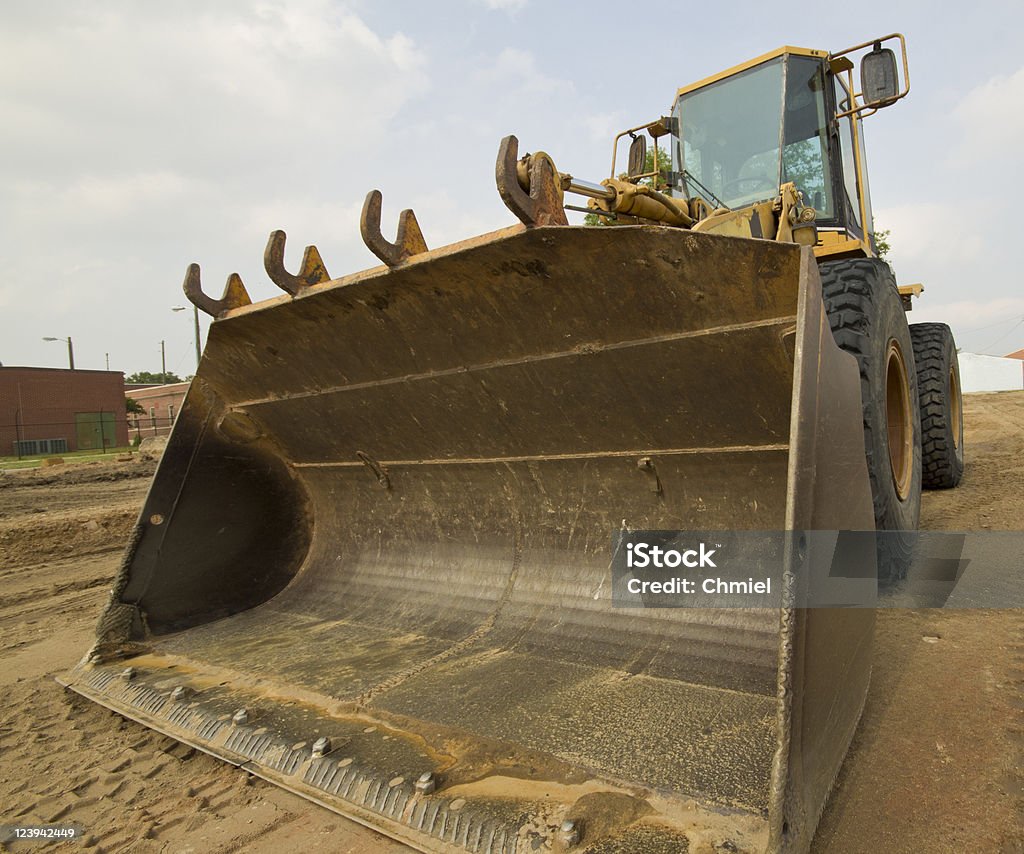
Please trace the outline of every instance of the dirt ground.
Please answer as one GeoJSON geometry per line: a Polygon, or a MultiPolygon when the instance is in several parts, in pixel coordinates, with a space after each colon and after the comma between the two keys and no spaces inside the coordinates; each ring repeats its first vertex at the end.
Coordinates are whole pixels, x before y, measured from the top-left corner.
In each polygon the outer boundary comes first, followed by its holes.
{"type": "MultiPolygon", "coordinates": [[[[0,825],[73,823],[85,829],[84,847],[93,851],[172,852],[314,850],[338,852],[396,852],[409,850],[319,807],[133,723],[65,691],[53,680],[83,654],[155,464],[134,460],[0,473],[0,825]]],[[[1021,611],[885,610],[879,611],[873,677],[864,715],[814,843],[814,854],[872,852],[1024,852],[1024,615],[1021,611]]],[[[925,493],[921,527],[933,530],[1020,530],[1024,503],[1024,393],[971,395],[964,399],[968,472],[959,490],[925,493]]],[[[10,850],[68,849],[82,843],[12,844],[10,850]]]]}

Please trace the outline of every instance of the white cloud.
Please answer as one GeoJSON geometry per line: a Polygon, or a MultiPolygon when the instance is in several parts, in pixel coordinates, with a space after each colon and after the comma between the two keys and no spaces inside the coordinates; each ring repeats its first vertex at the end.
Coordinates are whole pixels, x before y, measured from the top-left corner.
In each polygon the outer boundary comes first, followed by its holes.
{"type": "Polygon", "coordinates": [[[491,65],[477,72],[476,77],[478,81],[497,86],[513,87],[518,95],[541,95],[545,97],[560,96],[571,96],[576,88],[571,81],[544,74],[539,68],[534,54],[528,51],[516,48],[505,48],[497,56],[491,65]]]}
{"type": "Polygon", "coordinates": [[[956,151],[956,157],[970,156],[972,162],[976,162],[977,158],[997,154],[1016,155],[1024,141],[1024,112],[1019,108],[1024,102],[1024,66],[1012,74],[995,76],[973,89],[954,107],[952,114],[962,127],[963,139],[956,151]]]}
{"type": "Polygon", "coordinates": [[[583,119],[583,125],[586,129],[588,138],[595,143],[601,145],[609,143],[622,129],[629,126],[621,110],[614,112],[602,112],[586,115],[583,119]]]}
{"type": "Polygon", "coordinates": [[[97,218],[122,218],[158,205],[164,205],[189,197],[193,198],[203,189],[200,182],[168,170],[156,170],[107,175],[84,174],[67,183],[53,182],[38,178],[18,180],[10,188],[14,202],[20,209],[23,220],[37,212],[49,218],[60,212],[64,219],[93,221],[97,218]]]}
{"type": "Polygon", "coordinates": [[[5,125],[5,149],[25,156],[18,168],[70,172],[111,168],[173,168],[178,171],[219,172],[221,177],[254,165],[259,155],[279,157],[285,147],[299,148],[291,163],[339,151],[332,134],[381,135],[399,110],[428,87],[426,56],[407,35],[378,35],[355,15],[333,11],[327,3],[286,4],[265,2],[204,6],[197,9],[116,3],[94,18],[71,10],[52,28],[6,26],[0,38],[0,74],[5,80],[2,108],[10,119],[5,125]]]}
{"type": "Polygon", "coordinates": [[[1024,317],[1024,298],[1012,297],[1003,297],[978,300],[960,300],[927,306],[929,315],[940,316],[952,325],[954,324],[966,332],[978,332],[982,337],[998,335],[1000,325],[1009,324],[1024,317]],[[992,333],[984,332],[990,328],[994,331],[992,333]]]}
{"type": "Polygon", "coordinates": [[[992,355],[1001,355],[1020,348],[1024,340],[1024,298],[1008,297],[966,299],[934,303],[928,300],[926,292],[925,299],[920,301],[909,318],[911,323],[926,322],[943,322],[951,327],[958,347],[968,352],[985,353],[992,355]]]}
{"type": "Polygon", "coordinates": [[[970,221],[959,221],[956,226],[956,239],[950,239],[952,219],[949,203],[940,202],[912,203],[877,209],[873,213],[876,228],[892,231],[893,259],[897,265],[914,264],[924,261],[935,264],[950,262],[965,263],[980,256],[985,248],[985,240],[982,234],[971,230],[970,221]]]}
{"type": "Polygon", "coordinates": [[[494,10],[502,10],[510,12],[515,12],[527,6],[528,0],[478,0],[488,8],[494,10]]]}

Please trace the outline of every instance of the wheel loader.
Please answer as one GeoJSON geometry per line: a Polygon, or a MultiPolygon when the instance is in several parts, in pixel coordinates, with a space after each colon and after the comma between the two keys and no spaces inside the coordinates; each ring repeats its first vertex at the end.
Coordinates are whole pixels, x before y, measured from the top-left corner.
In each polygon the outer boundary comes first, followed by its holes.
{"type": "Polygon", "coordinates": [[[497,190],[519,224],[431,250],[412,211],[402,211],[393,243],[381,233],[381,193],[367,195],[360,231],[382,266],[333,279],[315,247],[308,247],[297,274],[284,265],[285,233],[271,234],[264,265],[283,295],[255,305],[234,273],[219,299],[205,294],[197,265],[188,267],[184,293],[216,320],[89,649],[64,684],[100,704],[425,852],[806,852],[858,722],[869,682],[874,608],[804,607],[798,593],[816,541],[804,532],[885,531],[896,535],[856,556],[883,583],[903,572],[900,533],[917,527],[921,487],[955,486],[964,467],[956,352],[947,327],[904,320],[919,284],[900,288],[876,251],[861,121],[908,94],[905,40],[896,33],[837,53],[784,47],[678,91],[670,112],[616,137],[610,177],[597,184],[560,171],[544,152],[521,156],[515,136],[502,140],[496,166],[497,190]],[[773,561],[784,590],[774,607],[615,607],[609,575],[617,535],[639,531],[780,531],[794,534],[773,561]],[[606,227],[568,225],[566,208],[588,211],[606,227]],[[631,136],[627,170],[618,174],[619,142],[631,136]]]}

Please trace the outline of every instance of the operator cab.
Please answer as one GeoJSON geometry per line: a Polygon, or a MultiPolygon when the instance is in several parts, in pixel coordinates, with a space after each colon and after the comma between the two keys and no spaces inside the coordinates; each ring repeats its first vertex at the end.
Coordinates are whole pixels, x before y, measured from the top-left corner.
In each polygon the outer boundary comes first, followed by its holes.
{"type": "Polygon", "coordinates": [[[823,51],[786,47],[678,91],[670,123],[672,169],[670,181],[673,196],[699,201],[707,213],[725,208],[734,210],[776,198],[782,185],[791,181],[802,194],[804,205],[814,207],[820,254],[853,251],[861,245],[874,255],[873,232],[861,119],[907,94],[899,92],[894,53],[879,46],[893,35],[831,55],[823,51]],[[862,92],[853,92],[853,64],[845,55],[872,45],[874,50],[861,59],[862,92]]]}

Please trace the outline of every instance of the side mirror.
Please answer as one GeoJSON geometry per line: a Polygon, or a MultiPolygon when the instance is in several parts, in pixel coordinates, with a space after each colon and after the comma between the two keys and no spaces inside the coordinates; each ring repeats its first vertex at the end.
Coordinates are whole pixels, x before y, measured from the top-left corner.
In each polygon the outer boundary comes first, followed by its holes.
{"type": "Polygon", "coordinates": [[[631,178],[644,174],[646,165],[646,137],[641,135],[633,137],[629,150],[628,159],[628,177],[631,178]]]}
{"type": "Polygon", "coordinates": [[[877,41],[872,51],[863,56],[860,63],[861,79],[861,92],[865,104],[872,107],[881,108],[895,101],[899,93],[899,85],[895,53],[890,48],[882,48],[877,41]]]}

